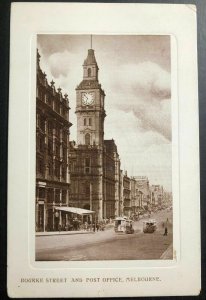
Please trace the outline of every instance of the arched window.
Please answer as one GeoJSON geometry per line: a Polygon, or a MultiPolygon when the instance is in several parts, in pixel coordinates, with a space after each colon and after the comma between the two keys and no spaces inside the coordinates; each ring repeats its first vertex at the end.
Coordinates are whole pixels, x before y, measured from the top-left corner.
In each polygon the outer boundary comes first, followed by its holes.
{"type": "Polygon", "coordinates": [[[88,132],[85,136],[85,143],[86,145],[90,145],[90,135],[88,132]]]}
{"type": "Polygon", "coordinates": [[[88,68],[88,77],[91,77],[91,68],[88,68]]]}

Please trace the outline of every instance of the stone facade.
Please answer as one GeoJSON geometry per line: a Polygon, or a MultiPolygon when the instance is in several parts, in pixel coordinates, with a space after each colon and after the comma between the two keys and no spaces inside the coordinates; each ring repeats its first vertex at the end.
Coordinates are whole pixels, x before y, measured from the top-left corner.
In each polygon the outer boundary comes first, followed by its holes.
{"type": "Polygon", "coordinates": [[[112,217],[119,216],[120,208],[120,161],[119,156],[117,151],[117,147],[113,139],[111,140],[104,140],[104,168],[103,166],[104,172],[104,216],[108,218],[108,217],[112,217]]]}
{"type": "Polygon", "coordinates": [[[37,50],[37,64],[36,68],[37,72],[36,81],[36,231],[42,231],[57,230],[59,225],[65,226],[66,222],[66,214],[55,212],[54,206],[68,206],[69,200],[69,187],[70,187],[68,154],[69,144],[69,129],[72,124],[69,121],[69,103],[67,93],[63,96],[60,88],[56,90],[53,81],[49,84],[46,78],[46,74],[41,71],[40,64],[40,56],[37,50]]]}
{"type": "Polygon", "coordinates": [[[163,187],[159,185],[153,185],[150,187],[151,199],[151,204],[152,206],[156,206],[161,207],[163,200],[164,190],[163,192],[163,187]]]}
{"type": "Polygon", "coordinates": [[[150,190],[149,181],[148,177],[144,176],[134,176],[134,178],[136,182],[136,187],[138,191],[139,197],[140,207],[142,207],[148,209],[148,207],[150,204],[150,190]]]}
{"type": "Polygon", "coordinates": [[[132,176],[130,180],[131,194],[131,209],[132,215],[136,215],[136,214],[138,211],[139,201],[138,194],[138,190],[136,186],[136,181],[132,176]]]}
{"type": "Polygon", "coordinates": [[[123,177],[123,200],[124,212],[124,216],[129,217],[131,217],[132,213],[131,196],[131,182],[130,177],[127,176],[127,172],[125,172],[125,175],[123,177]]]}
{"type": "Polygon", "coordinates": [[[76,89],[76,105],[77,127],[77,143],[70,143],[71,175],[71,193],[70,206],[85,208],[95,211],[98,221],[107,218],[114,217],[119,214],[120,180],[120,160],[114,140],[104,140],[104,120],[106,116],[104,105],[105,97],[105,93],[100,84],[98,78],[98,73],[99,69],[96,60],[93,49],[89,49],[87,57],[83,64],[83,79],[76,89]]]}

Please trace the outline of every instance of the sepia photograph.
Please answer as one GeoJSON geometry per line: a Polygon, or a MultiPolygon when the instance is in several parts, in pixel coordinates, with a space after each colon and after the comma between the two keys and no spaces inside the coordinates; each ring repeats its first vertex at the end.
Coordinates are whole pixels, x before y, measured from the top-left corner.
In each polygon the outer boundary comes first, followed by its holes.
{"type": "Polygon", "coordinates": [[[139,260],[173,260],[173,205],[172,182],[172,129],[171,106],[171,35],[94,35],[38,34],[36,54],[36,184],[35,207],[35,261],[139,260]]]}

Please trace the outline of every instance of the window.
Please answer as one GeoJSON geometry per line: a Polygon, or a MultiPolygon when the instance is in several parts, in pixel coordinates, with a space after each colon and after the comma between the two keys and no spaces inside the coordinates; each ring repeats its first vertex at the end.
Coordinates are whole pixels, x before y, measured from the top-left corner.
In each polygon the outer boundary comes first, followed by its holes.
{"type": "Polygon", "coordinates": [[[93,119],[89,118],[89,126],[92,126],[92,120],[93,119]]]}
{"type": "Polygon", "coordinates": [[[62,112],[63,115],[66,119],[67,117],[67,109],[63,107],[62,112]]]}
{"type": "Polygon", "coordinates": [[[71,171],[74,172],[76,171],[76,161],[72,161],[71,164],[71,171]]]}
{"type": "Polygon", "coordinates": [[[60,113],[60,104],[58,99],[56,99],[55,102],[55,111],[58,113],[60,113]]]}
{"type": "Polygon", "coordinates": [[[86,145],[90,145],[90,135],[88,132],[85,136],[85,143],[86,145]]]}
{"type": "Polygon", "coordinates": [[[60,152],[59,154],[60,150],[59,152],[60,149],[58,145],[57,144],[55,148],[56,152],[56,156],[58,156],[59,158],[60,152]]]}
{"type": "Polygon", "coordinates": [[[60,167],[58,162],[55,162],[55,176],[59,178],[60,172],[60,167]]]}
{"type": "Polygon", "coordinates": [[[54,193],[53,189],[49,188],[48,190],[48,194],[47,195],[48,199],[47,202],[49,203],[53,203],[54,197],[54,193]]]}
{"type": "Polygon", "coordinates": [[[40,174],[43,174],[44,172],[44,167],[43,160],[41,159],[39,159],[38,164],[38,170],[40,174]]]}
{"type": "Polygon", "coordinates": [[[84,126],[86,126],[86,118],[84,118],[84,126]]]}
{"type": "Polygon", "coordinates": [[[57,189],[55,191],[55,203],[59,203],[60,201],[60,191],[61,190],[57,189]]]}
{"type": "Polygon", "coordinates": [[[88,77],[91,77],[91,68],[88,68],[88,77]]]}
{"type": "Polygon", "coordinates": [[[63,139],[66,143],[67,139],[67,131],[65,130],[63,130],[62,136],[63,134],[63,139]]]}
{"type": "Polygon", "coordinates": [[[63,165],[62,167],[62,177],[65,181],[66,177],[66,169],[63,165]]]}
{"type": "Polygon", "coordinates": [[[90,158],[88,157],[86,158],[85,159],[85,165],[86,167],[90,167],[90,158]]]}
{"type": "Polygon", "coordinates": [[[45,129],[45,122],[43,117],[41,115],[40,118],[40,128],[44,133],[45,129]]]}
{"type": "Polygon", "coordinates": [[[51,106],[52,103],[50,95],[47,95],[47,103],[51,106]]]}
{"type": "Polygon", "coordinates": [[[66,200],[67,196],[66,198],[67,194],[67,191],[66,190],[62,190],[62,203],[66,203],[66,201],[67,199],[66,200]]]}
{"type": "Polygon", "coordinates": [[[39,198],[45,198],[45,188],[39,188],[39,198]]]}
{"type": "Polygon", "coordinates": [[[40,152],[43,152],[44,150],[44,138],[40,137],[39,142],[39,148],[40,152]]]}
{"type": "Polygon", "coordinates": [[[90,173],[90,158],[88,157],[86,158],[85,159],[85,173],[88,174],[90,173]]]}
{"type": "Polygon", "coordinates": [[[58,125],[56,125],[56,137],[58,137],[59,139],[60,133],[60,129],[58,125]]]}
{"type": "Polygon", "coordinates": [[[64,180],[64,175],[65,171],[64,166],[62,166],[61,171],[61,175],[64,180]]]}
{"type": "Polygon", "coordinates": [[[48,121],[48,134],[51,135],[52,135],[53,131],[53,129],[52,122],[50,121],[48,121]]]}
{"type": "Polygon", "coordinates": [[[51,177],[52,174],[52,171],[53,167],[51,162],[49,162],[48,167],[48,173],[51,177]]]}

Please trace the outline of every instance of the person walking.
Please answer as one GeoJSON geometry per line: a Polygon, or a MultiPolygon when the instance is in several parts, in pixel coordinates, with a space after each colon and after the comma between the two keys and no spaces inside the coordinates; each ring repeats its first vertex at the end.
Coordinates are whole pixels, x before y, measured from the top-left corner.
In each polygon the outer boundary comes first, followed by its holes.
{"type": "Polygon", "coordinates": [[[99,230],[99,226],[100,228],[99,223],[97,223],[96,226],[97,233],[99,230]]]}
{"type": "Polygon", "coordinates": [[[165,226],[164,236],[167,236],[168,232],[167,226],[165,226]]]}
{"type": "Polygon", "coordinates": [[[164,236],[167,236],[168,234],[168,221],[169,223],[168,217],[165,223],[165,225],[164,236]]]}

